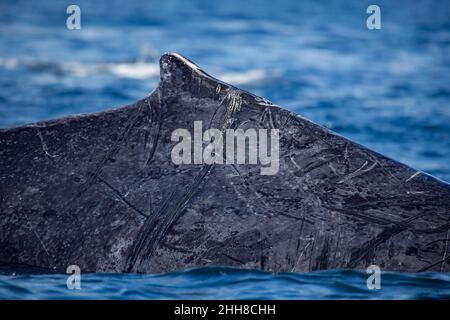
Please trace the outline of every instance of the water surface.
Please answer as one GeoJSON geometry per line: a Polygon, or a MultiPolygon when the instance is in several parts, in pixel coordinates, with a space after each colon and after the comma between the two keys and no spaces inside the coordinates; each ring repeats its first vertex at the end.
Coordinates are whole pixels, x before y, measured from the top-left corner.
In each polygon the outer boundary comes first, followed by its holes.
{"type": "Polygon", "coordinates": [[[426,273],[416,274],[394,273],[381,273],[381,289],[368,290],[367,285],[368,275],[363,271],[341,270],[334,270],[305,273],[272,273],[253,270],[245,270],[221,267],[206,267],[171,273],[152,275],[124,274],[91,274],[81,275],[81,290],[69,290],[66,283],[68,275],[57,274],[47,275],[11,275],[13,270],[0,275],[0,299],[450,299],[450,273],[426,273]]]}

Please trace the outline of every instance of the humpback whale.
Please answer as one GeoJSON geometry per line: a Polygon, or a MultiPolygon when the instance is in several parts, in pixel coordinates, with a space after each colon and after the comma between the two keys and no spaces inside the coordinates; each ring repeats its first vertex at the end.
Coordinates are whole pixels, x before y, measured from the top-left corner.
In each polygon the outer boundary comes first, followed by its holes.
{"type": "Polygon", "coordinates": [[[152,93],[131,105],[93,114],[78,115],[0,130],[0,263],[4,265],[23,265],[60,270],[76,264],[84,272],[116,272],[159,273],[206,265],[220,265],[280,272],[299,272],[338,268],[360,269],[377,264],[382,270],[412,272],[450,270],[450,185],[425,173],[388,158],[257,96],[214,78],[179,53],[163,54],[160,60],[160,82],[152,93]],[[175,143],[170,137],[179,128],[191,129],[194,121],[201,122],[204,131],[210,128],[227,129],[278,129],[279,159],[277,174],[260,175],[261,164],[174,163],[170,158],[175,143]]]}

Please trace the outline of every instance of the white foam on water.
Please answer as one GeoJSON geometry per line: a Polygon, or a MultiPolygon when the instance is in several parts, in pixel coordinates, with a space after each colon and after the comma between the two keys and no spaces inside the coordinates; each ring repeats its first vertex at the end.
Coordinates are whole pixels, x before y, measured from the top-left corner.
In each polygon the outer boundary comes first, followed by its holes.
{"type": "Polygon", "coordinates": [[[236,86],[241,85],[249,84],[264,80],[269,76],[264,70],[258,69],[253,69],[255,70],[250,70],[242,72],[235,72],[223,73],[218,76],[218,78],[225,82],[229,83],[236,86]]]}

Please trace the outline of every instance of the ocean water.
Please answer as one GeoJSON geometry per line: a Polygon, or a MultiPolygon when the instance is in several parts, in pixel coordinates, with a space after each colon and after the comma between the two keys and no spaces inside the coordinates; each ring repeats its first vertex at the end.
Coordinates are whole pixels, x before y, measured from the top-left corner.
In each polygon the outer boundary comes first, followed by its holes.
{"type": "MultiPolygon", "coordinates": [[[[381,9],[382,30],[368,30],[366,9],[373,1],[312,0],[246,1],[229,0],[225,1],[97,1],[73,0],[81,9],[81,30],[66,29],[68,1],[0,1],[0,128],[74,114],[100,111],[130,103],[145,96],[155,88],[159,76],[158,57],[165,52],[180,52],[213,76],[259,95],[390,157],[450,182],[450,1],[376,1],[381,9]]],[[[385,274],[381,291],[368,291],[365,285],[366,274],[344,270],[301,274],[273,274],[219,268],[193,270],[167,275],[115,275],[95,274],[83,276],[83,291],[67,292],[64,275],[44,275],[0,276],[0,298],[10,298],[259,298],[449,298],[449,275],[433,274],[385,274]]]]}
{"type": "Polygon", "coordinates": [[[304,273],[282,273],[274,274],[267,272],[219,267],[206,267],[171,273],[154,275],[126,274],[93,274],[81,275],[80,290],[68,289],[67,284],[68,275],[59,274],[43,275],[13,275],[11,270],[0,275],[0,299],[193,299],[383,299],[450,299],[450,273],[425,273],[419,274],[381,273],[381,288],[369,290],[367,286],[368,275],[362,271],[348,270],[333,270],[304,273]]]}

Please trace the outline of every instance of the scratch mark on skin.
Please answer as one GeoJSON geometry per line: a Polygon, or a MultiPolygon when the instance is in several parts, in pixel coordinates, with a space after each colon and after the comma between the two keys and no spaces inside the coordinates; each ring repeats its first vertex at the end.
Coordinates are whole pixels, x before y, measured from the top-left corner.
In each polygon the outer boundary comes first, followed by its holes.
{"type": "Polygon", "coordinates": [[[210,129],[215,118],[218,112],[222,107],[226,107],[227,109],[227,113],[228,113],[231,101],[236,94],[235,90],[231,89],[229,89],[224,96],[220,101],[211,118],[210,121],[208,128],[209,129],[210,129]],[[227,101],[230,103],[225,103],[227,101]]]}
{"type": "Polygon", "coordinates": [[[246,120],[242,122],[237,126],[237,129],[242,128],[240,127],[247,123],[250,123],[250,120],[246,120]]]}
{"type": "Polygon", "coordinates": [[[362,215],[359,211],[351,210],[347,209],[349,208],[341,208],[324,205],[323,206],[323,207],[331,211],[341,213],[348,216],[361,219],[367,222],[371,222],[380,225],[398,224],[397,222],[387,219],[380,218],[372,216],[367,216],[363,214],[362,215]]]}
{"type": "Polygon", "coordinates": [[[301,168],[293,158],[293,156],[290,156],[290,159],[291,161],[295,166],[298,170],[301,170],[301,168]]]}
{"type": "MultiPolygon", "coordinates": [[[[283,234],[286,230],[291,229],[297,225],[300,224],[300,229],[303,229],[303,226],[305,222],[309,224],[313,225],[314,223],[304,218],[299,218],[295,217],[296,222],[293,223],[286,226],[282,226],[275,229],[271,232],[275,235],[278,235],[283,234]]],[[[297,238],[303,241],[309,241],[314,240],[314,237],[304,237],[300,236],[297,238]]],[[[281,213],[279,214],[284,216],[284,214],[281,213]]],[[[290,216],[290,218],[292,217],[294,216],[290,216]]]]}
{"type": "Polygon", "coordinates": [[[332,154],[326,156],[331,156],[331,158],[324,160],[320,161],[316,161],[309,164],[302,170],[301,169],[301,174],[304,175],[305,175],[316,169],[320,168],[326,165],[339,158],[339,156],[335,156],[332,154]]]}
{"type": "Polygon", "coordinates": [[[311,268],[312,258],[314,254],[314,250],[317,238],[317,230],[315,234],[315,235],[312,239],[311,241],[312,243],[311,251],[309,259],[308,272],[312,271],[311,270],[311,268]]]}
{"type": "Polygon", "coordinates": [[[429,265],[417,271],[418,272],[424,272],[428,270],[441,263],[443,263],[450,259],[450,255],[448,256],[447,256],[445,260],[441,260],[441,258],[439,261],[432,263],[429,265]]]}
{"type": "MultiPolygon", "coordinates": [[[[257,215],[256,211],[246,198],[243,197],[243,196],[239,191],[236,186],[233,182],[230,182],[235,192],[239,199],[241,199],[245,204],[248,209],[253,212],[253,214],[257,215]]],[[[227,176],[228,177],[237,177],[240,175],[238,174],[234,175],[227,176]]]]}
{"type": "MultiPolygon", "coordinates": [[[[303,255],[306,251],[313,241],[309,241],[302,250],[294,266],[291,271],[292,272],[293,272],[299,263],[303,255]]],[[[313,237],[312,239],[314,239],[313,237]]]]}
{"type": "Polygon", "coordinates": [[[338,173],[337,169],[335,168],[332,162],[331,162],[327,164],[329,165],[328,166],[332,171],[333,173],[337,175],[338,173]]]}
{"type": "Polygon", "coordinates": [[[393,226],[391,227],[387,227],[384,229],[376,236],[365,243],[358,249],[352,252],[351,258],[351,262],[349,263],[349,267],[354,268],[357,264],[360,261],[369,254],[377,247],[383,243],[384,243],[390,239],[394,236],[406,230],[406,227],[402,226],[393,226]]]}
{"type": "MultiPolygon", "coordinates": [[[[158,143],[160,136],[162,124],[162,116],[160,111],[156,108],[155,109],[156,114],[157,112],[157,117],[156,121],[157,125],[155,130],[156,130],[155,138],[153,139],[153,143],[150,150],[147,160],[145,161],[144,168],[148,166],[151,162],[155,153],[158,143]]],[[[148,102],[148,106],[151,107],[149,100],[148,102]]],[[[152,124],[154,123],[152,120],[152,124]]]]}
{"type": "Polygon", "coordinates": [[[444,245],[446,241],[447,243],[447,238],[443,238],[441,239],[437,239],[429,242],[423,245],[422,248],[425,247],[427,247],[435,243],[444,242],[444,245]]]}
{"type": "Polygon", "coordinates": [[[407,191],[406,194],[423,194],[426,192],[422,191],[407,191]]]}
{"type": "Polygon", "coordinates": [[[241,96],[238,90],[233,89],[229,89],[225,95],[219,103],[210,120],[208,128],[211,128],[213,120],[214,120],[220,108],[226,107],[226,113],[220,130],[223,132],[231,124],[233,115],[240,110],[243,101],[241,96]]]}
{"type": "Polygon", "coordinates": [[[107,181],[100,177],[97,177],[99,181],[108,187],[119,199],[120,200],[130,208],[137,213],[145,217],[146,218],[150,217],[149,216],[137,208],[132,204],[125,198],[128,194],[128,192],[126,195],[122,196],[119,191],[110,184],[107,181]]]}
{"type": "Polygon", "coordinates": [[[270,210],[272,210],[264,200],[262,196],[256,190],[253,186],[241,173],[238,169],[235,164],[232,164],[232,166],[237,173],[239,177],[243,180],[245,185],[254,193],[257,198],[263,205],[265,207],[269,210],[269,214],[272,215],[273,215],[270,210]]]}
{"type": "MultiPolygon", "coordinates": [[[[143,104],[139,104],[139,107],[131,115],[124,125],[125,127],[121,133],[119,137],[114,143],[112,147],[108,150],[102,160],[97,164],[93,174],[90,174],[88,178],[80,188],[78,192],[68,201],[62,206],[61,211],[70,211],[74,202],[82,196],[95,182],[98,176],[99,176],[106,165],[108,159],[114,156],[118,151],[119,153],[121,143],[127,141],[131,132],[139,120],[140,116],[143,106],[143,104]]],[[[147,106],[149,102],[145,99],[147,106]]]]}
{"type": "Polygon", "coordinates": [[[151,197],[147,198],[149,199],[148,210],[150,216],[153,210],[153,206],[151,197]]]}
{"type": "Polygon", "coordinates": [[[264,253],[264,245],[262,237],[262,233],[260,231],[259,234],[258,246],[259,256],[259,261],[260,269],[263,270],[264,270],[265,266],[265,261],[266,259],[264,253]]]}
{"type": "Polygon", "coordinates": [[[377,162],[375,162],[369,167],[365,169],[364,169],[368,164],[368,162],[366,160],[365,163],[358,169],[352,173],[349,174],[345,177],[339,181],[338,180],[337,184],[341,184],[349,180],[366,173],[372,170],[377,164],[377,162]]]}
{"type": "MultiPolygon", "coordinates": [[[[314,225],[314,222],[305,218],[304,219],[303,213],[301,217],[295,216],[288,213],[280,212],[279,215],[292,219],[296,220],[297,221],[306,222],[311,225],[314,225]]],[[[304,240],[308,240],[306,239],[301,239],[304,240]]],[[[291,227],[291,226],[292,225],[288,226],[291,227]]]]}
{"type": "MultiPolygon", "coordinates": [[[[443,255],[441,268],[441,272],[444,272],[444,262],[446,261],[448,246],[449,239],[450,233],[450,226],[449,228],[447,232],[447,236],[445,242],[445,247],[443,255]]],[[[449,220],[449,225],[450,225],[450,221],[449,220]]]]}
{"type": "Polygon", "coordinates": [[[194,251],[183,248],[179,246],[170,244],[166,242],[162,242],[161,245],[161,247],[165,247],[166,248],[177,252],[182,253],[194,254],[194,251]]]}
{"type": "Polygon", "coordinates": [[[410,181],[422,173],[419,171],[418,171],[415,173],[406,180],[405,181],[405,182],[409,182],[410,181]]]}
{"type": "MultiPolygon", "coordinates": [[[[423,207],[428,206],[433,206],[434,203],[432,202],[433,198],[428,201],[423,201],[419,202],[406,199],[402,202],[398,201],[396,202],[392,202],[393,199],[367,201],[360,204],[346,206],[346,208],[353,209],[360,209],[365,210],[372,209],[393,208],[391,207],[414,206],[419,206],[423,207]]],[[[387,212],[386,214],[395,215],[395,214],[387,212]]]]}
{"type": "Polygon", "coordinates": [[[344,152],[344,159],[347,161],[349,158],[348,145],[346,144],[344,152]]]}
{"type": "Polygon", "coordinates": [[[49,268],[52,268],[51,257],[44,243],[33,226],[26,213],[24,216],[27,221],[28,225],[28,229],[33,232],[33,233],[37,239],[44,250],[45,254],[46,252],[47,260],[49,268]]]}
{"type": "MultiPolygon", "coordinates": [[[[119,151],[121,143],[127,141],[131,132],[139,120],[142,109],[142,103],[134,114],[130,117],[125,126],[124,132],[121,134],[119,138],[109,150],[106,154],[102,161],[98,164],[95,170],[88,181],[85,182],[85,189],[87,190],[95,181],[102,171],[108,159],[114,155],[119,151]]],[[[147,98],[145,101],[148,106],[149,103],[147,98]]]]}
{"type": "Polygon", "coordinates": [[[52,155],[48,152],[48,148],[45,142],[41,132],[38,128],[37,130],[37,134],[40,140],[42,148],[45,154],[46,155],[51,158],[54,158],[59,156],[57,155],[52,155]]]}
{"type": "Polygon", "coordinates": [[[267,114],[267,110],[268,110],[266,107],[259,117],[258,121],[260,125],[264,127],[266,129],[268,129],[266,125],[265,121],[267,114]]]}
{"type": "MultiPolygon", "coordinates": [[[[381,170],[390,176],[395,180],[396,180],[398,184],[402,184],[403,182],[393,174],[392,175],[391,171],[386,169],[386,166],[384,166],[380,165],[381,170]]],[[[363,152],[364,156],[365,155],[374,162],[378,164],[379,164],[377,160],[371,154],[367,152],[363,152]]]]}
{"type": "Polygon", "coordinates": [[[341,233],[341,217],[339,214],[338,219],[338,224],[337,222],[338,230],[337,239],[336,243],[336,247],[334,253],[333,260],[332,264],[335,265],[336,260],[339,247],[340,243],[341,233]]]}
{"type": "MultiPolygon", "coordinates": [[[[328,147],[327,148],[327,149],[332,150],[336,149],[336,148],[331,141],[329,141],[323,137],[322,136],[319,128],[313,126],[313,127],[305,128],[310,135],[317,140],[319,140],[328,147]]],[[[329,136],[329,133],[327,132],[326,131],[325,136],[329,136]]],[[[348,151],[347,154],[348,156],[348,151]]],[[[344,155],[346,154],[345,152],[344,155]]]]}
{"type": "Polygon", "coordinates": [[[226,114],[222,123],[221,131],[224,132],[226,128],[227,128],[231,125],[234,120],[233,117],[235,113],[239,112],[242,106],[243,100],[243,99],[238,90],[232,89],[231,89],[229,93],[227,101],[228,101],[226,114]]]}
{"type": "Polygon", "coordinates": [[[282,124],[282,128],[283,127],[287,126],[288,122],[290,122],[292,117],[292,115],[290,112],[287,117],[285,119],[284,123],[282,124]]]}
{"type": "MultiPolygon", "coordinates": [[[[150,129],[146,132],[144,142],[144,153],[148,146],[147,140],[151,135],[153,141],[150,146],[150,150],[145,160],[143,165],[140,169],[137,175],[141,176],[145,176],[145,172],[146,168],[150,165],[153,160],[160,138],[161,130],[163,123],[163,116],[162,112],[159,107],[161,104],[161,97],[159,92],[158,97],[159,105],[152,106],[149,99],[145,100],[150,111],[154,111],[149,119],[150,123],[150,129]]],[[[142,177],[144,178],[139,179],[128,186],[129,190],[127,194],[131,191],[133,191],[140,187],[143,182],[147,180],[147,177],[142,177]]]]}
{"type": "Polygon", "coordinates": [[[272,113],[270,109],[270,107],[267,108],[269,116],[269,121],[271,129],[276,129],[273,121],[272,113]]]}
{"type": "Polygon", "coordinates": [[[350,267],[354,267],[358,262],[369,254],[373,250],[381,244],[387,242],[391,238],[396,235],[404,231],[409,230],[417,231],[410,226],[411,222],[421,217],[425,214],[420,213],[420,214],[414,216],[406,219],[400,222],[393,226],[384,228],[378,235],[368,241],[362,246],[357,250],[352,253],[352,260],[349,264],[350,267]]]}
{"type": "MultiPolygon", "coordinates": [[[[244,202],[246,206],[253,214],[258,215],[257,211],[254,207],[248,200],[249,199],[245,198],[232,181],[230,181],[230,184],[238,197],[240,199],[244,202]]],[[[230,173],[232,174],[226,174],[226,177],[229,178],[239,177],[243,180],[245,185],[249,185],[248,184],[244,178],[242,177],[240,173],[234,165],[232,165],[233,171],[234,172],[236,172],[236,174],[230,173]]]]}
{"type": "MultiPolygon", "coordinates": [[[[181,195],[174,192],[166,198],[161,207],[152,218],[146,220],[140,231],[138,236],[134,244],[132,253],[128,258],[126,270],[130,272],[135,268],[139,259],[141,263],[147,260],[153,255],[156,248],[172,226],[181,216],[186,206],[197,191],[202,183],[215,167],[212,165],[204,165],[192,182],[188,187],[181,195]]],[[[239,112],[242,106],[243,100],[239,90],[231,89],[224,99],[228,98],[227,109],[222,121],[221,130],[222,133],[231,125],[232,119],[235,113],[239,112]]]]}
{"type": "Polygon", "coordinates": [[[422,234],[432,234],[441,233],[447,230],[448,228],[448,223],[445,223],[445,224],[435,228],[425,229],[409,229],[412,230],[414,232],[422,234]]]}
{"type": "MultiPolygon", "coordinates": [[[[298,254],[298,250],[299,250],[302,237],[302,235],[304,224],[304,218],[300,227],[298,235],[297,244],[295,251],[296,254],[298,254]]],[[[297,259],[293,266],[291,270],[291,272],[295,272],[294,271],[298,264],[301,257],[297,259]]]]}
{"type": "Polygon", "coordinates": [[[240,265],[244,265],[245,263],[245,262],[234,257],[228,254],[224,253],[222,253],[222,255],[231,260],[240,264],[240,265]]]}
{"type": "Polygon", "coordinates": [[[179,195],[174,192],[166,199],[161,207],[156,214],[145,222],[140,232],[131,255],[129,256],[127,266],[127,272],[131,272],[139,259],[143,262],[153,255],[154,251],[171,227],[181,216],[184,209],[198,189],[203,180],[208,176],[214,167],[211,165],[204,165],[192,183],[187,189],[183,195],[179,195]],[[141,252],[146,252],[142,257],[141,252]],[[160,220],[159,217],[163,217],[161,222],[160,220]]]}
{"type": "Polygon", "coordinates": [[[228,178],[239,177],[239,174],[234,174],[230,173],[232,174],[226,174],[227,179],[228,178]]]}

